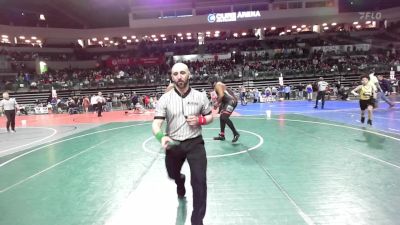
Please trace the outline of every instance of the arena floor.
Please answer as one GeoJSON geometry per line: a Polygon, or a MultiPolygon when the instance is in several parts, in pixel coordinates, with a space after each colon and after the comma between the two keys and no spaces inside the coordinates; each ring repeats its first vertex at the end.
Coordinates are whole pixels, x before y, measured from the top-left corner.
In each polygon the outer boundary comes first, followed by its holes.
{"type": "MultiPolygon", "coordinates": [[[[398,224],[400,220],[398,210],[400,206],[400,153],[400,107],[389,109],[384,102],[376,112],[372,127],[360,124],[358,102],[328,101],[324,110],[312,108],[314,103],[303,101],[252,104],[238,107],[232,120],[241,133],[240,141],[236,144],[231,143],[232,134],[227,127],[227,141],[222,142],[211,140],[219,131],[218,117],[211,125],[205,127],[203,132],[208,156],[208,202],[205,225],[254,225],[369,224],[398,224]],[[266,117],[266,110],[272,110],[271,118],[266,117]]],[[[0,139],[0,225],[78,225],[97,224],[120,225],[124,224],[151,225],[189,225],[192,206],[192,195],[189,178],[186,183],[187,197],[182,200],[177,200],[174,183],[166,175],[163,152],[151,133],[152,112],[137,114],[115,111],[103,114],[99,119],[95,114],[23,116],[17,118],[17,133],[11,135],[1,128],[0,139]],[[26,121],[26,126],[20,127],[22,119],[26,121]]],[[[182,171],[189,177],[189,169],[186,163],[182,171]]],[[[4,125],[4,118],[0,118],[0,123],[4,125]]]]}

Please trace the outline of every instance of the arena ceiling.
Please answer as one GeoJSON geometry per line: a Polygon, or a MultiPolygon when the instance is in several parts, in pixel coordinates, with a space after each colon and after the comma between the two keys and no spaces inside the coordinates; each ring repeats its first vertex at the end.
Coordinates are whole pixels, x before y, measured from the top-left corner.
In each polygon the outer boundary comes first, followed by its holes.
{"type": "Polygon", "coordinates": [[[59,26],[59,24],[65,24],[69,27],[91,28],[102,27],[109,27],[128,26],[129,0],[0,0],[0,12],[7,17],[6,19],[20,23],[25,21],[23,20],[32,20],[36,15],[37,19],[41,13],[46,16],[46,21],[52,26],[59,26]]]}
{"type": "MultiPolygon", "coordinates": [[[[40,14],[46,15],[46,22],[51,27],[78,28],[122,27],[127,27],[129,24],[128,16],[130,9],[135,7],[161,5],[167,7],[170,5],[175,5],[181,3],[190,4],[194,7],[200,4],[233,4],[238,3],[242,4],[249,3],[262,3],[282,1],[284,0],[0,0],[0,24],[10,24],[20,26],[38,26],[37,21],[40,14]]],[[[400,0],[339,0],[341,9],[345,11],[377,10],[395,6],[400,6],[400,0]]]]}

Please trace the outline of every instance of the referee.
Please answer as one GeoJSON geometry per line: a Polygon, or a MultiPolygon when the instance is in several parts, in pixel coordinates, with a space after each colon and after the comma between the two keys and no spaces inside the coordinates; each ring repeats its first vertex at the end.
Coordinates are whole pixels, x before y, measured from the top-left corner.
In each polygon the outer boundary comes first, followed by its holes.
{"type": "Polygon", "coordinates": [[[11,132],[15,133],[15,119],[17,107],[17,103],[15,99],[9,97],[9,93],[7,92],[5,92],[1,95],[3,96],[3,100],[0,101],[0,107],[1,111],[4,111],[4,113],[6,116],[7,120],[6,124],[7,132],[10,132],[10,124],[11,126],[11,132]]]}
{"type": "Polygon", "coordinates": [[[326,91],[328,87],[328,83],[324,81],[323,77],[320,77],[319,80],[318,85],[317,83],[318,89],[317,97],[316,99],[316,103],[314,108],[317,109],[318,107],[318,102],[321,98],[321,102],[322,104],[321,109],[324,109],[325,101],[325,99],[326,91]]]}
{"type": "Polygon", "coordinates": [[[180,63],[176,63],[171,70],[171,79],[174,84],[174,88],[162,95],[157,104],[155,111],[155,116],[152,126],[152,130],[157,140],[161,142],[162,147],[166,150],[166,155],[165,160],[167,172],[169,177],[174,180],[177,186],[177,194],[179,199],[184,198],[186,192],[185,187],[185,175],[181,174],[181,169],[186,159],[189,164],[191,172],[191,183],[193,190],[193,209],[191,219],[192,225],[203,225],[203,220],[206,210],[207,188],[206,177],[207,165],[207,161],[203,138],[201,134],[202,130],[201,126],[211,123],[213,119],[212,114],[212,110],[207,97],[202,93],[189,87],[189,79],[190,73],[187,65],[180,63]],[[161,129],[164,120],[166,120],[166,135],[161,129]]]}

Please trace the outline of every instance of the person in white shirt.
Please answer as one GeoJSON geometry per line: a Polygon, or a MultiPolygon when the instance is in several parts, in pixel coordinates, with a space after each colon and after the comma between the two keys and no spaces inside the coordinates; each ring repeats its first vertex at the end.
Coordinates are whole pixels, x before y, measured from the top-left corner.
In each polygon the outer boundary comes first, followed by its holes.
{"type": "Polygon", "coordinates": [[[369,81],[368,83],[373,86],[373,87],[377,92],[381,90],[379,83],[379,81],[377,77],[376,78],[375,73],[371,73],[370,75],[369,73],[369,81]]]}
{"type": "Polygon", "coordinates": [[[0,101],[0,111],[4,111],[4,115],[5,114],[7,119],[6,124],[7,132],[10,132],[10,124],[11,126],[11,131],[15,133],[15,121],[16,111],[18,107],[18,105],[15,99],[10,97],[8,92],[4,92],[3,95],[3,100],[0,101]]]}
{"type": "Polygon", "coordinates": [[[318,92],[316,100],[316,103],[314,108],[317,109],[318,107],[318,102],[321,98],[321,109],[324,109],[325,101],[325,97],[326,91],[328,87],[328,83],[324,81],[323,77],[321,77],[319,78],[318,87],[318,92]]]}

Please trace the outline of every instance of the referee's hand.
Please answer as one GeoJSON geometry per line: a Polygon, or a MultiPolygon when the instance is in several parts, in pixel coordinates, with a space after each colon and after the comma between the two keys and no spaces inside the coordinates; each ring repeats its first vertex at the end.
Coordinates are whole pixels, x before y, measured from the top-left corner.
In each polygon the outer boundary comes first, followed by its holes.
{"type": "Polygon", "coordinates": [[[174,142],[170,137],[166,136],[165,136],[161,139],[161,143],[162,147],[166,150],[170,149],[168,148],[169,144],[174,142]]]}
{"type": "Polygon", "coordinates": [[[199,124],[199,120],[198,116],[196,116],[190,115],[192,116],[188,116],[186,120],[186,122],[189,124],[187,125],[194,126],[198,126],[199,124]]]}

